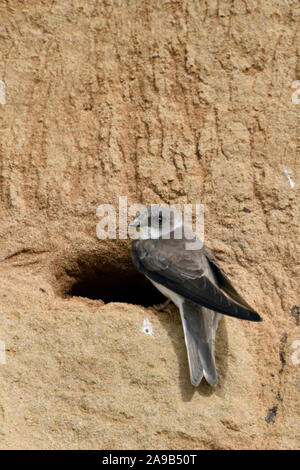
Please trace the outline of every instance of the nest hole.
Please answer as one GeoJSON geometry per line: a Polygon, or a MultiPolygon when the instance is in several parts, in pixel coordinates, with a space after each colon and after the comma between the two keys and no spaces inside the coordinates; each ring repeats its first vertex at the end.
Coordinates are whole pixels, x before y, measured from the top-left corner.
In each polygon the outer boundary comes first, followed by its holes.
{"type": "Polygon", "coordinates": [[[77,260],[71,268],[65,270],[68,280],[67,284],[69,288],[63,292],[69,296],[77,296],[95,300],[101,300],[105,303],[114,302],[119,302],[140,305],[147,307],[164,302],[166,299],[144,276],[136,272],[130,261],[120,265],[105,263],[106,264],[96,263],[85,258],[84,260],[77,260]]]}

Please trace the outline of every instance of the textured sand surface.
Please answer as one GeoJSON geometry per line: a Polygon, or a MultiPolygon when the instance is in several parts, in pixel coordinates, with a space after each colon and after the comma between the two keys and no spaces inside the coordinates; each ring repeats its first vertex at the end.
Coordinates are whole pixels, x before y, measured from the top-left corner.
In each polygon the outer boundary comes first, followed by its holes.
{"type": "Polygon", "coordinates": [[[176,449],[299,448],[299,420],[300,363],[299,293],[299,204],[300,104],[292,101],[294,81],[300,80],[300,10],[298,1],[136,1],[62,1],[8,0],[0,3],[0,80],[5,84],[6,96],[0,99],[0,341],[5,343],[6,364],[0,364],[0,448],[23,448],[176,449]],[[221,384],[214,390],[204,383],[196,390],[190,384],[183,335],[176,307],[158,314],[150,305],[156,302],[156,294],[136,275],[131,264],[128,240],[99,240],[96,236],[96,206],[105,203],[117,204],[119,195],[128,196],[128,203],[203,203],[205,207],[205,240],[243,296],[263,316],[263,323],[253,324],[223,317],[216,339],[216,357],[221,384]],[[153,324],[153,336],[145,334],[141,329],[146,318],[153,324]],[[291,181],[284,172],[289,169],[291,181]]]}

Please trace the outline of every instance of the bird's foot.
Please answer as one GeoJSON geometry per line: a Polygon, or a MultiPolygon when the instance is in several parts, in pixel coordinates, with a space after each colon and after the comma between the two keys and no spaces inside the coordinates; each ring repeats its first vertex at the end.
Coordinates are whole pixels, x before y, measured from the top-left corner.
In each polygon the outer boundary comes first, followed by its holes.
{"type": "Polygon", "coordinates": [[[153,305],[153,308],[157,311],[159,312],[164,310],[166,306],[170,303],[170,299],[167,299],[166,301],[160,304],[157,304],[153,305]]]}

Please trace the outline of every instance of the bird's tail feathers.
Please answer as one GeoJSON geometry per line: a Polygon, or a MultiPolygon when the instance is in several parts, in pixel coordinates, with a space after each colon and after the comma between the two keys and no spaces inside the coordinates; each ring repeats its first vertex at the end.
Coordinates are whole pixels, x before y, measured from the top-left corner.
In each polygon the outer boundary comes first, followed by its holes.
{"type": "Polygon", "coordinates": [[[198,346],[199,350],[200,359],[202,363],[203,370],[204,376],[207,381],[210,385],[215,386],[218,384],[218,374],[217,374],[215,361],[212,342],[210,340],[208,343],[200,342],[198,346]]]}
{"type": "Polygon", "coordinates": [[[204,376],[209,384],[216,387],[218,381],[218,375],[216,369],[213,347],[211,339],[207,340],[203,340],[203,319],[201,310],[198,305],[184,301],[180,308],[180,312],[183,326],[188,358],[191,381],[194,386],[198,386],[204,376]]]}

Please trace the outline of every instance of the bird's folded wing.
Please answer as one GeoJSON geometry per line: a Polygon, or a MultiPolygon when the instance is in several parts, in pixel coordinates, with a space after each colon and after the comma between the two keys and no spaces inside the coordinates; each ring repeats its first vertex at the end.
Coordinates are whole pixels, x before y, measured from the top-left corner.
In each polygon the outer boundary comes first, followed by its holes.
{"type": "Polygon", "coordinates": [[[225,273],[219,265],[218,262],[210,250],[204,245],[204,251],[206,256],[220,288],[234,300],[238,303],[252,311],[252,309],[249,305],[240,295],[236,290],[230,281],[225,273]]]}
{"type": "Polygon", "coordinates": [[[184,240],[177,240],[150,239],[146,240],[137,240],[132,243],[132,256],[135,267],[142,273],[146,275],[152,280],[161,284],[186,298],[191,300],[207,308],[226,315],[252,321],[261,321],[261,317],[244,301],[231,284],[228,278],[215,263],[212,257],[206,249],[198,250],[185,250],[184,245],[184,240]],[[208,271],[210,269],[217,280],[217,284],[212,281],[212,277],[208,271]]]}

